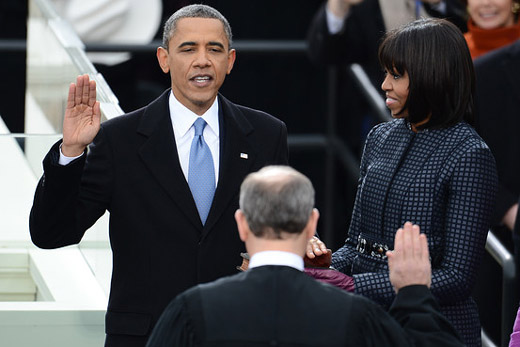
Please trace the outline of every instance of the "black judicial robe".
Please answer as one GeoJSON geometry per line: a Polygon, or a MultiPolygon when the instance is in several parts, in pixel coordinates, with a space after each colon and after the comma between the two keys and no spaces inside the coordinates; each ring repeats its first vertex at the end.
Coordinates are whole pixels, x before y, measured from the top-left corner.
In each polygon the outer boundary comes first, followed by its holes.
{"type": "Polygon", "coordinates": [[[409,286],[400,290],[389,313],[368,299],[317,281],[302,272],[286,266],[261,266],[236,275],[224,278],[208,284],[199,285],[181,294],[166,308],[148,342],[147,347],[168,346],[355,346],[463,346],[455,330],[440,312],[434,298],[425,286],[409,286]]]}

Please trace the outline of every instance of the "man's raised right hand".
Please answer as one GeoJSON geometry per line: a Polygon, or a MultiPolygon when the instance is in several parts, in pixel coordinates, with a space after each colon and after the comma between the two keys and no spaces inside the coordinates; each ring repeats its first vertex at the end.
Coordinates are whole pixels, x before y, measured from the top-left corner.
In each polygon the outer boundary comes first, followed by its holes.
{"type": "Polygon", "coordinates": [[[64,156],[71,157],[79,156],[94,139],[99,130],[101,114],[99,101],[96,101],[96,84],[94,80],[89,80],[89,76],[86,74],[77,77],[76,83],[70,84],[66,110],[63,125],[63,143],[61,149],[64,156]]]}
{"type": "Polygon", "coordinates": [[[425,234],[421,234],[419,226],[406,221],[403,227],[397,230],[394,243],[394,250],[387,252],[389,271],[389,279],[393,286],[396,293],[403,287],[411,285],[425,285],[429,288],[431,284],[431,267],[427,239],[425,234]]]}

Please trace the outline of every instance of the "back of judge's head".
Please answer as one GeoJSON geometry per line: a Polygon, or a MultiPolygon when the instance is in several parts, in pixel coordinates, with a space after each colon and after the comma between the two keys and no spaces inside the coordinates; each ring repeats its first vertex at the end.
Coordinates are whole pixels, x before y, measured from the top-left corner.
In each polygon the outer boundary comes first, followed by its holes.
{"type": "Polygon", "coordinates": [[[451,126],[463,120],[472,123],[473,109],[473,96],[475,88],[475,78],[472,59],[464,37],[460,30],[447,20],[439,19],[425,18],[414,21],[394,30],[387,32],[379,48],[378,56],[382,67],[400,74],[408,73],[409,79],[409,94],[405,106],[408,110],[409,120],[413,124],[429,119],[421,128],[442,128],[451,126]]]}
{"type": "Polygon", "coordinates": [[[282,232],[294,234],[302,233],[306,226],[313,210],[315,191],[309,179],[298,171],[287,166],[267,166],[257,172],[249,174],[242,183],[240,191],[240,209],[244,215],[251,231],[256,237],[275,239],[282,239],[282,232]]]}

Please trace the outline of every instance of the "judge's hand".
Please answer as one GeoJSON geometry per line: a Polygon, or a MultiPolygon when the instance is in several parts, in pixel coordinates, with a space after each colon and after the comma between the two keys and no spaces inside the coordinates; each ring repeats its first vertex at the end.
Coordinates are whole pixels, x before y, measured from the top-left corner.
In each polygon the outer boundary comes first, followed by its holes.
{"type": "Polygon", "coordinates": [[[346,16],[347,15],[349,10],[352,5],[356,5],[362,2],[364,0],[328,0],[327,4],[327,8],[336,16],[341,18],[346,16]]]}
{"type": "Polygon", "coordinates": [[[319,239],[315,236],[309,240],[307,244],[306,255],[308,258],[313,259],[316,257],[323,256],[321,255],[326,255],[328,252],[326,245],[319,239]]]}
{"type": "Polygon", "coordinates": [[[427,242],[425,234],[420,234],[420,229],[418,225],[413,225],[408,221],[403,228],[399,228],[395,236],[394,251],[387,251],[389,270],[389,277],[396,293],[403,287],[411,285],[426,285],[429,289],[431,282],[431,267],[427,242]]]}
{"type": "Polygon", "coordinates": [[[63,136],[62,153],[66,156],[72,157],[80,155],[83,152],[87,145],[91,143],[99,130],[101,114],[99,101],[96,101],[96,84],[94,80],[89,81],[89,76],[85,74],[77,77],[76,83],[70,83],[66,110],[63,125],[63,136]]]}

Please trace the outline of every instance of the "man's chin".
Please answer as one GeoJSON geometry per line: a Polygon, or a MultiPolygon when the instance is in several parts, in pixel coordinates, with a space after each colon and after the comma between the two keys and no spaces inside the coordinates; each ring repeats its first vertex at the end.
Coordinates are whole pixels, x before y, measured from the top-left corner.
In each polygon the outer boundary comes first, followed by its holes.
{"type": "Polygon", "coordinates": [[[195,98],[190,99],[190,101],[194,106],[201,107],[209,107],[213,103],[215,99],[217,94],[212,94],[210,95],[206,95],[195,98]]]}
{"type": "Polygon", "coordinates": [[[188,100],[189,105],[185,105],[187,108],[196,113],[199,115],[201,115],[207,111],[212,105],[216,97],[216,95],[212,95],[212,96],[197,98],[193,98],[188,100]]]}

